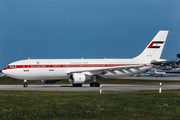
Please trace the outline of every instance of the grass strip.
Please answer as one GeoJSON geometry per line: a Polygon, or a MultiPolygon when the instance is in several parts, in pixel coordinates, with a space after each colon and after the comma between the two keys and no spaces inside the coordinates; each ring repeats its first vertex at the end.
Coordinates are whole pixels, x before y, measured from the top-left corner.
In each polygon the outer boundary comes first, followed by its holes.
{"type": "Polygon", "coordinates": [[[160,94],[154,91],[146,92],[108,92],[100,94],[96,92],[52,92],[22,91],[0,91],[0,120],[15,120],[13,119],[34,120],[39,119],[46,120],[71,119],[124,119],[122,120],[131,119],[144,119],[148,120],[157,119],[180,119],[180,91],[164,91],[160,94]]]}

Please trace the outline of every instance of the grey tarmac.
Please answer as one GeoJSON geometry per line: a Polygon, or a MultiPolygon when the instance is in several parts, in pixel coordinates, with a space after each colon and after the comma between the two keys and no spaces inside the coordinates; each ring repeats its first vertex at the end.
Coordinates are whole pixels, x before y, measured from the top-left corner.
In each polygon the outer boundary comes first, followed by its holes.
{"type": "MultiPolygon", "coordinates": [[[[28,85],[28,87],[24,88],[23,85],[0,85],[0,90],[4,90],[21,91],[61,91],[78,92],[100,92],[100,87],[90,87],[89,84],[83,84],[83,86],[81,87],[72,87],[72,85],[70,84],[61,84],[59,85],[28,85]]],[[[101,84],[102,88],[102,92],[128,92],[145,91],[159,91],[159,85],[133,85],[125,84],[127,85],[121,84],[101,84]]],[[[162,85],[162,93],[163,91],[164,90],[171,90],[180,89],[180,85],[162,85]]]]}

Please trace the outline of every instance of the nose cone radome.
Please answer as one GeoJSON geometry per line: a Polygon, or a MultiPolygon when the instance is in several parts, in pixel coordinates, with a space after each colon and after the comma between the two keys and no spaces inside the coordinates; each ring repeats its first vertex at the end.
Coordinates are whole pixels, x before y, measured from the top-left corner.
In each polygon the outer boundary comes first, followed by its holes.
{"type": "Polygon", "coordinates": [[[8,75],[9,73],[8,68],[4,68],[2,71],[3,74],[8,75]]]}
{"type": "Polygon", "coordinates": [[[2,73],[5,74],[6,70],[5,71],[3,68],[2,73]]]}

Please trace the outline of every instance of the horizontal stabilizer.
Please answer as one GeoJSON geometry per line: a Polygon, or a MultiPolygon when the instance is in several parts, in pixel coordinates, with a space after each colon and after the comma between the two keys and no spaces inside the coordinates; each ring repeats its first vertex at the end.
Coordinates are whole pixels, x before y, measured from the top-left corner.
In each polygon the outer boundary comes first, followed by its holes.
{"type": "Polygon", "coordinates": [[[162,61],[153,61],[155,60],[151,61],[151,64],[158,65],[159,65],[170,62],[179,61],[180,59],[176,59],[174,60],[162,61]]]}

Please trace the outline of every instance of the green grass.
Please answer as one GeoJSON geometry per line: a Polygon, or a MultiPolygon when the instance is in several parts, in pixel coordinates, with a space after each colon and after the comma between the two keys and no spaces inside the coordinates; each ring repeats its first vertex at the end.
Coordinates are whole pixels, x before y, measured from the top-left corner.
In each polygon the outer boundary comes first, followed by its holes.
{"type": "Polygon", "coordinates": [[[25,91],[0,91],[0,120],[12,120],[16,119],[21,120],[34,120],[38,119],[45,120],[71,119],[120,119],[124,120],[128,119],[143,119],[147,120],[158,119],[180,119],[180,91],[164,91],[160,94],[154,91],[150,92],[107,92],[102,94],[95,92],[47,92],[25,91]]]}

